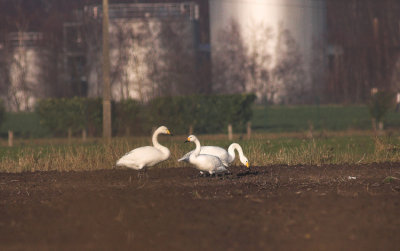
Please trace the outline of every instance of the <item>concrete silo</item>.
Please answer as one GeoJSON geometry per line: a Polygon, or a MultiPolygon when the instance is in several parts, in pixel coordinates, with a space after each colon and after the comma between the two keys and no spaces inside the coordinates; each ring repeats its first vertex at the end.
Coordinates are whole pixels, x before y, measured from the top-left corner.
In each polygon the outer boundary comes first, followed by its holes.
{"type": "MultiPolygon", "coordinates": [[[[214,63],[218,48],[223,41],[219,38],[222,30],[227,29],[232,22],[236,22],[240,28],[241,32],[241,37],[245,48],[249,49],[255,46],[255,38],[258,36],[263,36],[263,32],[267,29],[269,30],[269,42],[257,46],[263,46],[270,56],[268,64],[263,65],[271,70],[278,64],[281,51],[282,41],[281,36],[284,31],[292,37],[296,44],[302,59],[304,71],[306,76],[303,84],[311,88],[315,73],[321,75],[321,71],[316,73],[314,66],[315,58],[319,57],[321,53],[320,47],[323,47],[326,27],[326,5],[324,0],[209,0],[210,16],[211,50],[214,63]]],[[[277,86],[276,94],[273,98],[275,102],[279,102],[284,95],[290,95],[281,86],[277,86]]],[[[247,91],[255,91],[259,97],[265,95],[250,85],[252,83],[246,83],[247,87],[247,91]]]]}

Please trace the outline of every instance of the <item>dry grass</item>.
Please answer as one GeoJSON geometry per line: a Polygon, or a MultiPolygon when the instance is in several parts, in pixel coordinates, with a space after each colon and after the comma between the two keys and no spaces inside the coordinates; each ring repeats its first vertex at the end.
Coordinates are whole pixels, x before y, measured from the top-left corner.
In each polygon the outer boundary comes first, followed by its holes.
{"type": "MultiPolygon", "coordinates": [[[[262,166],[276,164],[295,165],[302,164],[313,165],[351,163],[390,162],[400,162],[400,153],[399,140],[397,136],[375,138],[368,133],[364,135],[360,133],[350,134],[343,132],[335,134],[331,133],[317,134],[317,138],[307,138],[307,133],[287,134],[255,134],[250,141],[237,134],[234,140],[242,145],[244,151],[252,166],[262,166]]],[[[15,146],[11,148],[5,147],[6,141],[1,141],[0,172],[49,171],[47,170],[68,171],[95,170],[115,168],[115,161],[125,153],[136,147],[151,144],[149,137],[115,138],[108,144],[100,139],[88,139],[85,143],[80,139],[54,139],[20,140],[15,142],[15,146]]],[[[185,135],[171,137],[161,136],[159,141],[171,150],[171,159],[159,164],[158,167],[181,167],[189,164],[176,162],[182,155],[194,148],[193,144],[184,144],[185,135]]],[[[231,142],[227,140],[226,135],[200,135],[199,137],[203,145],[218,145],[226,148],[231,142]]],[[[237,159],[234,165],[241,165],[237,159]]]]}

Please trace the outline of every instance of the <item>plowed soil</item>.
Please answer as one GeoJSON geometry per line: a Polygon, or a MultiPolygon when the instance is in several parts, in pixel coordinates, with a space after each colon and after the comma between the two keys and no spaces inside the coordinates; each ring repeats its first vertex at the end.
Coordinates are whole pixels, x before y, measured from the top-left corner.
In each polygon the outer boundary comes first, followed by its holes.
{"type": "Polygon", "coordinates": [[[195,168],[151,168],[146,176],[139,178],[135,170],[121,169],[79,172],[42,172],[15,174],[0,174],[0,250],[399,250],[400,246],[400,164],[373,164],[352,166],[282,166],[252,167],[249,173],[244,167],[231,167],[232,174],[222,177],[200,177],[195,168]]]}

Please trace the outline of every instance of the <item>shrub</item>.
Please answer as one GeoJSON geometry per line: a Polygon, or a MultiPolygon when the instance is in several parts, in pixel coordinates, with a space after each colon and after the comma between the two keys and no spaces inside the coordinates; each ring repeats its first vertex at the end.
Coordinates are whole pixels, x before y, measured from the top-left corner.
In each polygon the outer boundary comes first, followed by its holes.
{"type": "Polygon", "coordinates": [[[127,100],[122,100],[118,102],[113,103],[113,110],[112,114],[113,118],[113,124],[114,134],[120,135],[124,135],[128,136],[132,134],[141,134],[143,131],[142,125],[143,121],[142,105],[137,101],[132,99],[125,99],[127,100]]]}
{"type": "MultiPolygon", "coordinates": [[[[103,111],[101,98],[85,98],[75,97],[70,99],[64,98],[58,99],[52,98],[39,100],[36,107],[36,112],[40,117],[40,121],[41,125],[47,128],[57,136],[65,136],[69,129],[75,134],[80,133],[83,128],[87,130],[89,136],[101,136],[102,132],[102,115],[103,111]]],[[[138,118],[142,106],[137,101],[131,100],[123,100],[119,102],[112,102],[113,130],[114,134],[123,135],[128,131],[141,133],[141,124],[138,118]]]]}
{"type": "MultiPolygon", "coordinates": [[[[136,101],[130,99],[112,103],[113,135],[123,135],[149,133],[153,126],[166,125],[175,133],[184,134],[188,132],[189,126],[193,126],[196,133],[217,133],[225,131],[230,122],[236,131],[244,131],[246,122],[250,120],[252,113],[251,106],[255,99],[255,95],[195,95],[191,96],[163,97],[154,99],[147,104],[143,105],[136,101]]],[[[36,111],[40,118],[40,123],[51,131],[57,136],[65,136],[68,130],[71,129],[73,133],[79,133],[82,129],[87,128],[89,136],[100,136],[102,129],[102,102],[100,98],[76,98],[69,99],[44,99],[39,101],[36,107],[36,111]]]]}
{"type": "Polygon", "coordinates": [[[63,98],[59,99],[52,98],[39,100],[36,106],[36,112],[40,117],[40,123],[49,129],[56,135],[65,135],[70,128],[73,134],[88,128],[89,134],[93,136],[101,133],[102,119],[101,99],[95,98],[96,99],[75,97],[70,99],[63,98]]]}
{"type": "Polygon", "coordinates": [[[8,131],[10,130],[14,132],[14,137],[19,138],[38,138],[51,136],[50,132],[45,127],[41,126],[40,121],[40,117],[36,113],[32,112],[6,112],[4,122],[0,127],[0,136],[5,138],[8,137],[8,131]]]}
{"type": "Polygon", "coordinates": [[[85,98],[86,118],[87,118],[86,125],[87,130],[89,136],[98,136],[102,135],[102,118],[103,114],[102,103],[102,99],[100,98],[85,98]]]}
{"type": "Polygon", "coordinates": [[[228,120],[228,122],[232,124],[236,130],[243,132],[245,130],[247,122],[251,120],[253,114],[252,111],[252,106],[257,96],[253,95],[231,95],[227,97],[230,99],[226,101],[228,104],[230,100],[230,110],[228,120]]]}
{"type": "Polygon", "coordinates": [[[239,95],[200,95],[169,97],[164,97],[153,99],[147,106],[148,114],[150,115],[149,120],[152,125],[157,125],[164,124],[174,129],[174,133],[183,134],[188,133],[188,128],[192,125],[196,133],[217,133],[225,131],[230,122],[238,132],[244,131],[245,126],[252,116],[252,111],[251,107],[255,99],[255,95],[239,95]]]}
{"type": "MultiPolygon", "coordinates": [[[[373,95],[369,103],[368,104],[368,108],[371,116],[375,121],[375,123],[383,122],[383,119],[390,109],[394,107],[394,93],[389,92],[385,91],[379,91],[373,95]]],[[[373,126],[376,128],[376,125],[373,126]]]]}
{"type": "MultiPolygon", "coordinates": [[[[150,101],[146,106],[146,115],[148,123],[151,126],[165,125],[172,130],[173,133],[187,133],[189,126],[193,124],[196,118],[192,112],[195,108],[195,102],[189,102],[190,99],[182,96],[178,96],[176,97],[164,97],[156,98],[150,101]]],[[[197,97],[192,96],[193,100],[197,97]]]]}

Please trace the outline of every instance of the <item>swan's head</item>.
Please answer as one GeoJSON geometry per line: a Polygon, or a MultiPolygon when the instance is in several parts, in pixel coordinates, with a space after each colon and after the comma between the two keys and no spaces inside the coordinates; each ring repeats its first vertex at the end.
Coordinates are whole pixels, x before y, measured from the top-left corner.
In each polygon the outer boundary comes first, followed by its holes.
{"type": "Polygon", "coordinates": [[[244,156],[240,157],[240,159],[241,163],[247,167],[248,169],[250,166],[248,159],[244,156]]]}
{"type": "Polygon", "coordinates": [[[188,137],[185,142],[185,143],[188,142],[193,142],[197,139],[196,136],[192,135],[188,136],[188,137]]]}
{"type": "Polygon", "coordinates": [[[156,130],[160,133],[165,134],[172,135],[168,128],[164,126],[161,126],[156,130]]]}

